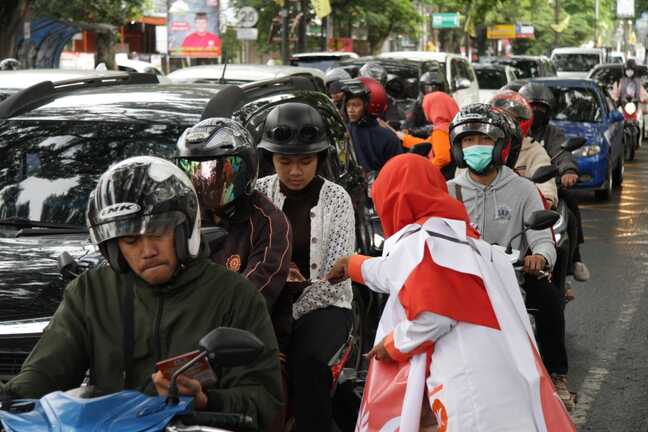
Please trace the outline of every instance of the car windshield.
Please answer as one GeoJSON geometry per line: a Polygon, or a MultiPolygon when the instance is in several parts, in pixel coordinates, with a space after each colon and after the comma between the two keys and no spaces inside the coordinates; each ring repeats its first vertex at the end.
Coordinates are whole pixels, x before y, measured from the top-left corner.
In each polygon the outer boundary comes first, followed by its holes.
{"type": "Polygon", "coordinates": [[[480,89],[493,90],[497,90],[506,85],[507,83],[506,73],[502,70],[492,69],[475,69],[475,71],[480,89]]]}
{"type": "Polygon", "coordinates": [[[557,109],[553,119],[560,121],[583,122],[597,122],[601,120],[602,116],[602,112],[599,100],[596,94],[592,89],[586,88],[551,88],[557,100],[557,109]]]}
{"type": "Polygon", "coordinates": [[[113,164],[126,158],[138,155],[155,155],[170,158],[175,150],[175,144],[184,127],[179,125],[149,124],[126,124],[65,121],[67,122],[14,120],[6,123],[0,129],[0,152],[3,156],[0,161],[0,219],[16,217],[54,224],[85,225],[84,215],[88,197],[100,175],[113,164]]]}
{"type": "Polygon", "coordinates": [[[496,63],[508,65],[517,69],[516,74],[519,79],[524,79],[538,77],[540,76],[539,62],[534,60],[524,59],[508,59],[504,60],[495,60],[494,62],[496,63]]]}
{"type": "Polygon", "coordinates": [[[289,62],[293,66],[315,68],[324,71],[324,72],[336,65],[339,60],[338,58],[320,58],[317,57],[313,58],[306,58],[294,59],[289,62]]]}
{"type": "Polygon", "coordinates": [[[588,54],[582,53],[580,54],[574,53],[568,54],[555,54],[552,58],[557,70],[563,72],[587,72],[589,71],[601,62],[599,54],[588,54]]]}

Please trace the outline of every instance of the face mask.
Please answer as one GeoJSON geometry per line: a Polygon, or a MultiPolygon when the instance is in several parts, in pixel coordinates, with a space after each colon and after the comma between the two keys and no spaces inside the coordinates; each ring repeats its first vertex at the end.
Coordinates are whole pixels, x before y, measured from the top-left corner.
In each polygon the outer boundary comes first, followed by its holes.
{"type": "Polygon", "coordinates": [[[625,75],[629,78],[633,77],[634,75],[634,70],[630,69],[631,70],[626,70],[625,75]]]}
{"type": "Polygon", "coordinates": [[[475,145],[463,150],[464,160],[470,169],[477,173],[482,173],[490,166],[492,159],[493,146],[487,145],[475,145]]]}
{"type": "Polygon", "coordinates": [[[533,110],[533,123],[531,128],[533,132],[541,132],[549,122],[549,118],[546,112],[538,110],[533,110]]]}

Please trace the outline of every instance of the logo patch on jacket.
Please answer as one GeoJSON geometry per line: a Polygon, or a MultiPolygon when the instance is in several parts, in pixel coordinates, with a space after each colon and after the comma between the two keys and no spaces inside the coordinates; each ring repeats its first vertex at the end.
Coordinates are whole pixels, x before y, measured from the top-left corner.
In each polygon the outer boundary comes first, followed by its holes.
{"type": "Polygon", "coordinates": [[[512,212],[511,208],[505,205],[501,205],[497,207],[496,212],[496,220],[506,221],[510,221],[512,218],[512,212]]]}
{"type": "Polygon", "coordinates": [[[227,259],[226,264],[227,269],[234,272],[238,272],[241,268],[241,259],[239,255],[235,254],[236,255],[232,255],[227,259]]]}

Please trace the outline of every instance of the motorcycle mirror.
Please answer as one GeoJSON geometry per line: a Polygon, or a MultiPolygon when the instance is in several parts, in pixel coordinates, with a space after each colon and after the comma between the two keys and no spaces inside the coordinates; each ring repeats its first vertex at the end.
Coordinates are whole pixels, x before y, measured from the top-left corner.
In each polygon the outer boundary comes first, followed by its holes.
{"type": "Polygon", "coordinates": [[[221,366],[229,367],[246,365],[255,360],[264,351],[264,344],[254,335],[247,331],[239,329],[226,327],[218,327],[210,332],[199,341],[199,346],[202,351],[207,352],[211,363],[221,366]]]}
{"type": "Polygon", "coordinates": [[[533,212],[525,222],[525,228],[532,230],[542,230],[550,228],[559,220],[560,214],[554,211],[548,210],[539,210],[534,212],[533,212]]]}
{"type": "Polygon", "coordinates": [[[559,173],[557,168],[552,165],[548,165],[546,166],[542,166],[536,169],[534,173],[529,179],[534,183],[539,184],[544,183],[556,177],[559,173]]]}
{"type": "Polygon", "coordinates": [[[179,402],[177,382],[177,378],[183,373],[203,358],[207,356],[211,364],[226,367],[240,366],[248,364],[256,359],[263,352],[264,344],[254,335],[247,331],[239,329],[227,327],[218,327],[210,332],[199,341],[200,353],[190,361],[174,372],[172,376],[166,401],[169,404],[176,404],[179,402]]]}
{"type": "Polygon", "coordinates": [[[586,139],[582,137],[572,137],[567,140],[567,142],[563,144],[562,149],[569,152],[573,151],[581,147],[587,143],[586,139]]]}
{"type": "Polygon", "coordinates": [[[619,122],[624,120],[624,116],[621,112],[614,110],[609,113],[609,120],[612,122],[619,122]]]}
{"type": "Polygon", "coordinates": [[[415,145],[410,149],[410,153],[417,154],[422,156],[427,157],[430,152],[432,148],[432,147],[431,143],[427,142],[422,142],[415,145]]]}

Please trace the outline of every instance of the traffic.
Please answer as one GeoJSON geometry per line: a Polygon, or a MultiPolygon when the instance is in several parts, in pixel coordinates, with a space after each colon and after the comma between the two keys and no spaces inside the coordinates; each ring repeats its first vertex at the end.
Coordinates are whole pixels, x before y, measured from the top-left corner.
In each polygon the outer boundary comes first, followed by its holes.
{"type": "MultiPolygon", "coordinates": [[[[501,37],[481,55],[463,47],[453,52],[422,44],[415,50],[394,46],[368,52],[336,49],[288,53],[291,42],[280,28],[283,61],[254,62],[248,45],[235,62],[220,50],[225,39],[208,29],[215,17],[179,0],[168,5],[169,38],[167,63],[155,64],[121,54],[88,68],[61,66],[66,56],[38,67],[19,50],[0,63],[0,432],[99,430],[114,431],[558,431],[603,430],[610,425],[600,407],[614,398],[621,422],[615,430],[644,430],[646,416],[640,408],[648,399],[637,353],[618,371],[613,368],[624,339],[639,338],[643,282],[643,218],[644,140],[648,134],[648,69],[639,48],[624,41],[616,48],[554,46],[543,55],[513,54],[501,37]],[[605,384],[621,376],[626,380],[616,387],[633,396],[624,404],[605,384]]],[[[241,8],[239,28],[256,29],[257,11],[241,8]]]]}

